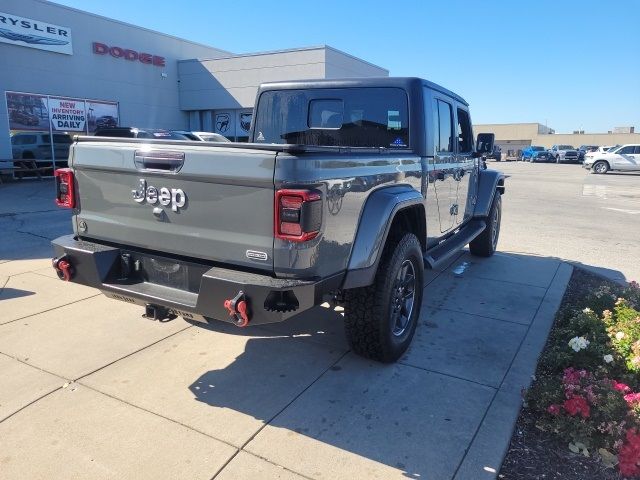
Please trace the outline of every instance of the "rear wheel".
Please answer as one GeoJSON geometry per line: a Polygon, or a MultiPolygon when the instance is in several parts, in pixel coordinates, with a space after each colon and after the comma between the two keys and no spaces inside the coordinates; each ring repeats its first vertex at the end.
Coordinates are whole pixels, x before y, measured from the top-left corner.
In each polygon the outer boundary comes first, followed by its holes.
{"type": "Polygon", "coordinates": [[[496,250],[499,237],[501,220],[501,196],[500,192],[496,192],[494,198],[489,214],[486,220],[487,224],[485,230],[469,244],[470,251],[472,255],[484,257],[492,256],[496,250]]]}
{"type": "Polygon", "coordinates": [[[414,335],[421,308],[423,289],[423,270],[424,266],[421,246],[416,236],[411,233],[406,233],[398,240],[391,240],[387,245],[373,283],[369,286],[345,291],[345,328],[347,339],[352,349],[358,354],[371,359],[383,362],[394,362],[403,355],[409,346],[414,335]]]}
{"type": "Polygon", "coordinates": [[[594,164],[592,168],[594,173],[600,174],[604,174],[608,172],[609,168],[609,166],[607,162],[603,161],[599,161],[594,164]]]}

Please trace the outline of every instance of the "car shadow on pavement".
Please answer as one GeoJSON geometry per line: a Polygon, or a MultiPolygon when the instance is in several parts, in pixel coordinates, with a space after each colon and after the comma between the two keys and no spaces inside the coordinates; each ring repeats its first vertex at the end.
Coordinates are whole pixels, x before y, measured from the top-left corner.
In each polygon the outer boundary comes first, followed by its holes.
{"type": "MultiPolygon", "coordinates": [[[[485,398],[479,410],[468,405],[457,413],[453,403],[454,389],[436,375],[400,365],[386,365],[362,359],[333,345],[326,345],[310,354],[300,352],[292,343],[322,346],[330,334],[324,330],[286,321],[287,334],[255,326],[255,336],[246,341],[244,350],[225,368],[205,372],[189,386],[195,400],[217,408],[230,409],[260,420],[262,426],[243,447],[248,451],[297,472],[308,475],[307,466],[297,467],[298,462],[329,464],[336,457],[355,466],[353,478],[360,478],[357,472],[371,469],[383,478],[401,475],[411,478],[446,478],[440,475],[431,476],[435,470],[426,466],[436,463],[441,456],[460,459],[472,435],[472,416],[481,417],[492,393],[488,388],[470,387],[485,398]],[[446,428],[454,428],[451,439],[459,438],[461,430],[466,430],[466,441],[456,445],[441,438],[446,428]],[[290,390],[285,398],[281,395],[284,390],[290,390]],[[447,446],[441,452],[437,444],[447,446]]],[[[322,322],[334,323],[342,330],[342,316],[331,309],[322,309],[322,322]]],[[[200,327],[229,334],[227,326],[213,324],[200,327]]],[[[342,478],[345,471],[322,472],[330,478],[342,478]]],[[[343,334],[330,339],[331,343],[346,342],[343,334]]],[[[453,380],[463,390],[464,381],[453,380]]],[[[243,330],[240,334],[251,334],[251,330],[243,330]]],[[[456,468],[452,462],[448,469],[456,468]]]]}
{"type": "Polygon", "coordinates": [[[18,298],[22,297],[31,296],[35,294],[35,292],[25,290],[10,288],[3,288],[0,283],[0,288],[1,300],[5,300],[14,298],[18,298]]]}
{"type": "MultiPolygon", "coordinates": [[[[188,386],[195,400],[217,408],[231,409],[262,421],[263,427],[249,438],[244,448],[250,452],[308,476],[319,470],[330,478],[342,478],[346,470],[334,470],[339,464],[354,472],[369,471],[369,477],[452,478],[470,446],[500,384],[488,384],[464,377],[464,368],[447,369],[446,362],[482,362],[487,369],[500,370],[498,377],[504,379],[526,335],[528,326],[491,316],[484,304],[499,296],[496,287],[508,287],[513,294],[507,309],[526,302],[521,299],[535,289],[540,300],[562,261],[554,258],[501,252],[492,259],[478,259],[465,255],[428,286],[442,291],[424,297],[440,296],[442,304],[424,305],[416,336],[408,356],[396,364],[386,365],[360,358],[349,351],[342,329],[342,314],[331,308],[319,308],[283,323],[238,330],[219,323],[196,324],[213,331],[249,336],[243,351],[226,367],[205,372],[188,386]],[[462,283],[453,271],[458,263],[471,264],[467,271],[473,281],[482,284],[474,297],[478,305],[453,312],[446,303],[459,296],[462,283]],[[292,353],[291,342],[310,342],[338,350],[339,355],[324,357],[325,366],[319,370],[308,356],[286,356],[292,353]],[[297,382],[298,391],[276,407],[278,392],[287,382],[297,382]],[[504,327],[498,339],[493,325],[504,327]],[[447,314],[427,318],[440,309],[447,314]],[[519,274],[509,268],[518,263],[519,274]]],[[[590,270],[612,278],[625,278],[622,274],[605,268],[588,266],[590,270]]],[[[470,363],[469,370],[480,370],[470,363]]],[[[508,437],[495,442],[509,442],[508,437]]]]}

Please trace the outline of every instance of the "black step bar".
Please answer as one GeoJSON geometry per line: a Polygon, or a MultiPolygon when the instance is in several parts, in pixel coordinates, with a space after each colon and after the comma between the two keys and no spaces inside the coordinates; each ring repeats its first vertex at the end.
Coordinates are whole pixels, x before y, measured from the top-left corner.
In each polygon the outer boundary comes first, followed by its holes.
{"type": "Polygon", "coordinates": [[[486,229],[486,221],[482,219],[474,219],[461,228],[436,246],[430,249],[424,257],[425,268],[435,269],[441,266],[449,259],[456,254],[486,229]]]}

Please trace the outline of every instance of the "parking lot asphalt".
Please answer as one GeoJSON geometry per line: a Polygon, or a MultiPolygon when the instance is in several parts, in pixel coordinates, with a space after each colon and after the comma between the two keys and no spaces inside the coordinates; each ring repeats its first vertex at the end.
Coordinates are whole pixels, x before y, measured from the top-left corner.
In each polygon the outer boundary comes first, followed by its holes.
{"type": "Polygon", "coordinates": [[[507,192],[503,204],[503,228],[501,233],[500,250],[552,257],[570,261],[619,281],[640,280],[640,172],[610,172],[604,175],[591,174],[579,165],[518,162],[490,162],[487,166],[501,170],[511,176],[507,181],[507,192]]]}
{"type": "Polygon", "coordinates": [[[43,478],[333,479],[376,478],[471,479],[494,478],[505,453],[521,403],[521,389],[528,384],[573,268],[563,260],[576,261],[618,278],[634,276],[633,248],[603,250],[608,235],[617,232],[622,245],[633,237],[633,214],[617,210],[633,210],[634,184],[638,176],[591,177],[574,165],[498,164],[509,175],[499,253],[490,259],[476,259],[463,252],[444,269],[427,272],[422,314],[414,342],[405,356],[393,366],[363,360],[349,352],[343,333],[341,312],[325,305],[284,323],[241,330],[226,324],[194,324],[178,319],[164,324],[142,319],[140,308],[108,299],[91,288],[60,282],[51,269],[49,240],[70,230],[69,213],[52,207],[52,182],[28,182],[0,185],[0,476],[4,479],[43,478]],[[585,185],[605,186],[605,197],[583,195],[585,185]],[[564,212],[582,212],[582,217],[554,218],[564,212]],[[603,221],[602,212],[617,219],[613,226],[603,221]],[[630,234],[626,234],[624,219],[631,219],[630,234]],[[626,183],[619,190],[616,178],[626,183]]]}

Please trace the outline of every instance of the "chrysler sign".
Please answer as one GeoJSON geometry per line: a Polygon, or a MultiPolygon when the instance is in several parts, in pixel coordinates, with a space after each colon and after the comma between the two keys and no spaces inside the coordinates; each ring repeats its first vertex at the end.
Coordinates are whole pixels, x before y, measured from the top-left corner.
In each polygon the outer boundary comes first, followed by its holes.
{"type": "Polygon", "coordinates": [[[59,53],[73,55],[71,30],[70,28],[2,12],[0,12],[0,42],[5,43],[59,53]]]}

